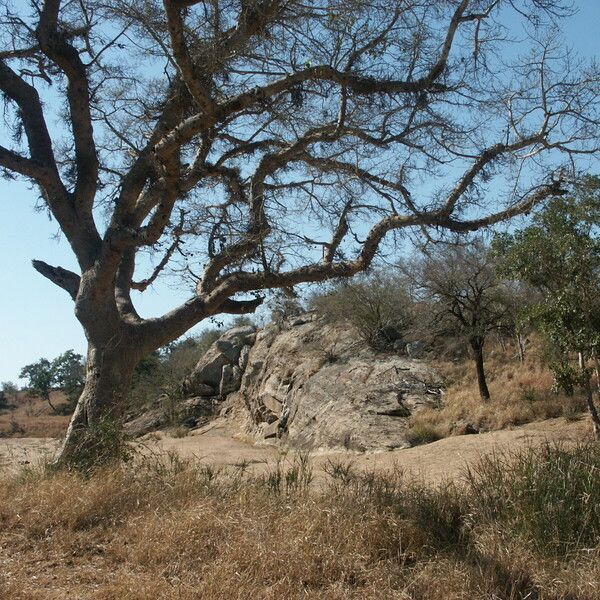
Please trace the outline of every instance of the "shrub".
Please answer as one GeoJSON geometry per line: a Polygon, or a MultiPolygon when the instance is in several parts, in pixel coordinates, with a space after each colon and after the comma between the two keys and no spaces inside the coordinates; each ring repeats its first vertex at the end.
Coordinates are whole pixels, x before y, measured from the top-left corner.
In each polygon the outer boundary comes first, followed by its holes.
{"type": "Polygon", "coordinates": [[[430,443],[441,439],[444,437],[440,431],[433,425],[423,422],[416,422],[406,432],[405,437],[411,446],[415,446],[430,443]]]}
{"type": "Polygon", "coordinates": [[[379,271],[365,276],[356,277],[353,281],[343,281],[333,285],[330,289],[313,295],[309,302],[309,306],[331,322],[347,321],[355,328],[362,339],[374,350],[390,350],[396,340],[402,340],[411,322],[411,302],[404,280],[379,271]]]}
{"type": "Polygon", "coordinates": [[[176,401],[178,394],[178,386],[187,374],[191,371],[202,356],[220,336],[222,332],[216,328],[208,328],[195,337],[185,338],[149,355],[140,362],[135,371],[128,399],[129,407],[134,410],[156,399],[162,394],[166,393],[176,401]]]}
{"type": "Polygon", "coordinates": [[[482,459],[468,474],[469,487],[475,512],[474,519],[482,523],[500,522],[505,530],[524,537],[536,550],[556,556],[567,555],[579,550],[598,546],[600,540],[600,447],[591,444],[572,448],[548,445],[537,448],[532,448],[514,455],[496,455],[482,459]]]}

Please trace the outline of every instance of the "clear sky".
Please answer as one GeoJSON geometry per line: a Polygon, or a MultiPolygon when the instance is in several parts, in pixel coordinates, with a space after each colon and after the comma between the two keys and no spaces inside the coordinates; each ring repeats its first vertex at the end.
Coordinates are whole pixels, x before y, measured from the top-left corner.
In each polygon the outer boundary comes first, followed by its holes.
{"type": "MultiPolygon", "coordinates": [[[[0,381],[17,381],[20,368],[42,357],[52,358],[70,348],[85,355],[85,337],[73,313],[73,303],[66,293],[35,272],[31,265],[31,259],[41,259],[53,265],[58,265],[76,270],[76,264],[64,239],[57,238],[58,229],[56,223],[49,220],[46,214],[34,211],[37,195],[36,190],[22,182],[0,180],[0,275],[2,286],[0,293],[0,381]]],[[[581,55],[600,58],[600,40],[598,33],[600,22],[600,2],[596,0],[574,0],[579,12],[564,28],[565,38],[581,55]]],[[[143,316],[157,315],[184,301],[190,294],[185,290],[163,285],[148,290],[136,304],[143,316]]]]}

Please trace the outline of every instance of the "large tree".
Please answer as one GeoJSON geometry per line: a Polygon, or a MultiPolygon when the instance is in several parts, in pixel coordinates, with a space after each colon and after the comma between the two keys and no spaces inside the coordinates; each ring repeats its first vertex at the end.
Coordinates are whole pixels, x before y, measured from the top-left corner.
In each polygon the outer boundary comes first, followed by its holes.
{"type": "Polygon", "coordinates": [[[487,226],[524,212],[547,197],[561,192],[562,177],[582,153],[596,152],[598,80],[595,70],[576,61],[555,36],[568,11],[559,0],[408,0],[392,3],[375,0],[148,0],[82,1],[31,0],[30,4],[3,2],[0,85],[6,105],[5,117],[14,134],[0,148],[0,165],[8,176],[22,176],[37,183],[43,203],[68,240],[79,266],[77,273],[34,260],[35,269],[69,293],[89,343],[86,384],[75,411],[60,458],[68,464],[82,447],[100,453],[92,434],[102,423],[119,420],[134,368],[141,358],[213,314],[252,312],[261,301],[258,291],[355,274],[367,268],[382,245],[404,231],[467,231],[487,226]],[[146,319],[137,315],[132,290],[145,290],[172,265],[195,284],[189,300],[161,317],[146,319]],[[157,257],[144,277],[135,271],[149,263],[139,259],[148,253],[157,257]]]}

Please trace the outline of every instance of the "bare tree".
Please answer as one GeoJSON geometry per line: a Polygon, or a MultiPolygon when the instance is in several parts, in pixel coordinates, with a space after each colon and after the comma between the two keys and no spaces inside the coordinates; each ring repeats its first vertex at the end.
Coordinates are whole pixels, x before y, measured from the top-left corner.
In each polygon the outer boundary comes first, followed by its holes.
{"type": "Polygon", "coordinates": [[[78,448],[99,448],[88,439],[100,422],[119,421],[133,370],[141,358],[213,314],[251,312],[262,302],[258,291],[352,275],[367,268],[380,248],[402,231],[467,231],[485,227],[524,212],[547,197],[561,192],[562,179],[579,155],[597,152],[598,73],[574,60],[552,33],[567,11],[558,0],[407,0],[391,4],[380,0],[321,1],[275,0],[79,0],[31,0],[29,7],[3,3],[0,85],[6,105],[7,141],[0,149],[0,165],[8,176],[20,175],[38,184],[43,204],[61,228],[79,263],[79,273],[34,260],[34,268],[70,294],[89,342],[86,383],[63,445],[61,461],[71,463],[78,448]],[[133,290],[145,290],[169,270],[177,270],[195,285],[189,301],[162,316],[145,320],[135,311],[133,290]],[[501,21],[522,19],[518,58],[510,31],[501,21]],[[157,256],[145,277],[135,273],[145,254],[157,256]],[[55,132],[51,126],[60,118],[66,124],[55,132]],[[493,184],[494,201],[485,201],[493,184]]]}
{"type": "Polygon", "coordinates": [[[480,396],[483,401],[491,399],[485,373],[483,352],[486,339],[491,332],[501,330],[512,324],[511,304],[512,300],[510,292],[496,274],[495,265],[489,250],[480,240],[472,240],[468,246],[460,244],[438,246],[416,261],[415,267],[411,271],[411,277],[415,281],[417,290],[425,304],[424,319],[420,326],[430,329],[432,334],[458,336],[468,344],[475,364],[480,396]]]}

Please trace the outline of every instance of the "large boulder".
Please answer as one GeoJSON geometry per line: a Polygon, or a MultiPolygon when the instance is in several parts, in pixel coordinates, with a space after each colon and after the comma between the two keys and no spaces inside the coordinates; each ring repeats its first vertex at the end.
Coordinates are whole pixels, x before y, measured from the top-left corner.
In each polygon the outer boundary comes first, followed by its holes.
{"type": "Polygon", "coordinates": [[[299,448],[345,448],[363,451],[409,447],[405,434],[410,416],[425,406],[438,406],[441,400],[442,384],[439,376],[424,362],[395,354],[376,354],[367,348],[350,328],[327,324],[310,314],[281,325],[270,325],[259,333],[250,351],[239,391],[230,395],[226,405],[228,418],[235,419],[242,432],[258,441],[280,443],[299,448]]]}
{"type": "Polygon", "coordinates": [[[254,342],[256,338],[256,328],[252,326],[245,326],[231,329],[227,331],[216,341],[212,345],[199,361],[191,373],[182,383],[182,391],[185,396],[215,396],[230,393],[238,389],[241,382],[241,371],[240,362],[245,366],[248,354],[248,349],[254,342]]]}

